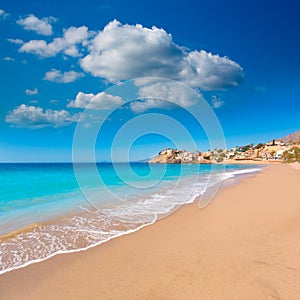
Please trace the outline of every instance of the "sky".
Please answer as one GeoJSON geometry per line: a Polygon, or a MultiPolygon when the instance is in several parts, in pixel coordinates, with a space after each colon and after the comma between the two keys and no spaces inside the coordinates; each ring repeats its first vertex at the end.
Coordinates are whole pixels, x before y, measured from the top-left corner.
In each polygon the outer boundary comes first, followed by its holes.
{"type": "MultiPolygon", "coordinates": [[[[116,160],[123,161],[122,152],[130,150],[130,159],[135,160],[151,157],[162,148],[179,145],[194,152],[195,148],[174,124],[175,120],[189,131],[197,148],[203,151],[210,147],[205,130],[197,125],[187,113],[202,101],[206,101],[212,111],[217,117],[223,130],[227,147],[268,141],[277,137],[282,137],[300,129],[300,34],[299,1],[214,1],[84,1],[62,1],[52,0],[34,1],[0,0],[0,78],[1,82],[0,99],[0,162],[32,162],[36,161],[63,162],[72,160],[72,144],[76,128],[83,120],[86,128],[85,138],[90,138],[94,128],[110,110],[118,109],[107,118],[95,145],[97,160],[110,161],[113,138],[122,127],[137,133],[143,128],[145,132],[129,143],[125,136],[116,142],[116,160]],[[153,112],[153,119],[145,117],[143,126],[138,123],[129,128],[126,123],[153,112]],[[141,77],[160,77],[172,80],[172,82],[160,82],[156,80],[136,80],[141,77]],[[164,136],[158,131],[159,126],[169,128],[170,136],[164,136]],[[174,96],[174,103],[170,104],[157,100],[174,96]],[[96,112],[87,122],[87,110],[96,112]],[[196,93],[192,96],[182,85],[189,87],[196,93]],[[163,116],[174,118],[170,124],[163,116]],[[175,140],[169,137],[178,132],[175,140]],[[132,93],[136,95],[136,99],[130,99],[132,93]],[[123,83],[136,78],[129,84],[123,83]]],[[[81,159],[88,161],[83,149],[81,159]]]]}

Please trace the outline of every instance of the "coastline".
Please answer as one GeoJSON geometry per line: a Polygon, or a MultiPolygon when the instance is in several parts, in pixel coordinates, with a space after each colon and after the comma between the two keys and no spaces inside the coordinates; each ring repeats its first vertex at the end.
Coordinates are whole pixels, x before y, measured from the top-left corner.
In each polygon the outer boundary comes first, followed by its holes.
{"type": "MultiPolygon", "coordinates": [[[[250,173],[257,172],[261,168],[242,167],[238,165],[233,168],[228,168],[224,175],[224,179],[218,178],[218,171],[211,177],[213,181],[205,183],[206,187],[200,182],[205,182],[205,170],[202,170],[204,175],[203,180],[197,175],[200,184],[194,185],[188,176],[185,183],[181,185],[175,194],[170,194],[169,189],[161,190],[158,194],[154,193],[144,198],[140,196],[138,201],[133,201],[131,207],[127,204],[117,206],[105,207],[101,210],[85,210],[79,213],[64,215],[40,222],[29,223],[29,225],[0,236],[0,275],[32,264],[41,262],[58,255],[83,251],[95,247],[108,241],[114,238],[134,232],[146,226],[151,225],[158,220],[171,214],[183,205],[194,202],[197,196],[202,195],[206,189],[205,196],[201,201],[202,207],[208,204],[211,196],[220,186],[222,180],[233,182],[244,175],[250,173]]],[[[218,165],[215,168],[223,173],[225,166],[218,165]]]]}
{"type": "Polygon", "coordinates": [[[266,299],[267,296],[280,294],[283,298],[299,299],[300,291],[296,284],[300,279],[298,272],[300,268],[296,254],[300,250],[297,244],[300,228],[297,182],[299,181],[300,172],[287,165],[276,165],[266,168],[255,176],[241,180],[237,185],[224,187],[206,209],[199,210],[196,203],[186,205],[172,215],[129,235],[125,235],[83,252],[56,256],[46,261],[4,274],[0,276],[0,296],[7,299],[51,299],[70,298],[75,299],[94,298],[102,294],[104,299],[158,299],[162,298],[183,299],[197,295],[198,299],[218,298],[227,299],[266,299]],[[281,280],[281,274],[285,275],[285,280],[281,280]]]}
{"type": "MultiPolygon", "coordinates": [[[[183,165],[186,164],[213,165],[258,165],[262,165],[287,164],[287,163],[281,160],[263,160],[243,159],[237,160],[231,159],[233,160],[228,160],[220,162],[202,162],[194,163],[196,162],[188,163],[182,163],[183,165]]],[[[148,163],[153,164],[175,164],[177,163],[158,162],[153,162],[149,161],[148,163]]]]}
{"type": "Polygon", "coordinates": [[[241,165],[246,164],[251,165],[249,164],[258,165],[271,165],[286,164],[285,162],[277,160],[250,160],[245,159],[241,160],[228,160],[224,162],[220,163],[216,163],[219,164],[229,164],[227,165],[234,164],[239,164],[241,165]]]}

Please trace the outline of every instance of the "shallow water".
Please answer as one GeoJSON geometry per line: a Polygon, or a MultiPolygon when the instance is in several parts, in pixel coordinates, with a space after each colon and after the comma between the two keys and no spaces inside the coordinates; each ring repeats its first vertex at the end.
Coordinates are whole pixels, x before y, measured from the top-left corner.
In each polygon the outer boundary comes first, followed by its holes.
{"type": "Polygon", "coordinates": [[[98,173],[96,177],[93,171],[93,166],[88,164],[78,165],[80,183],[79,187],[72,164],[0,164],[0,232],[1,236],[14,232],[11,236],[2,238],[0,245],[0,274],[25,265],[48,258],[56,254],[75,251],[80,251],[102,243],[112,238],[135,231],[142,227],[154,223],[160,216],[169,214],[176,208],[186,203],[191,203],[209,187],[226,179],[249,173],[256,172],[261,168],[245,165],[168,165],[140,163],[128,164],[97,164],[98,173]]]}

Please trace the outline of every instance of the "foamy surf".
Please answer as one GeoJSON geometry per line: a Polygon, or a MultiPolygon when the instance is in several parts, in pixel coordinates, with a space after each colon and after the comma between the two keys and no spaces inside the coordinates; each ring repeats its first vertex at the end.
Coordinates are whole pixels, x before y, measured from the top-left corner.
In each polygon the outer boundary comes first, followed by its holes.
{"type": "Polygon", "coordinates": [[[249,168],[245,169],[211,173],[210,175],[206,173],[201,174],[201,180],[195,184],[191,178],[198,175],[189,175],[178,183],[176,187],[176,192],[170,188],[168,184],[163,185],[159,190],[152,194],[138,194],[116,205],[97,210],[87,210],[84,206],[81,214],[70,216],[62,219],[58,222],[42,225],[23,232],[3,240],[0,245],[0,274],[45,260],[59,254],[83,251],[106,242],[114,238],[134,232],[157,221],[160,216],[165,216],[169,214],[179,207],[187,203],[192,203],[196,198],[204,193],[208,187],[224,180],[246,174],[258,172],[261,168],[249,168]]]}

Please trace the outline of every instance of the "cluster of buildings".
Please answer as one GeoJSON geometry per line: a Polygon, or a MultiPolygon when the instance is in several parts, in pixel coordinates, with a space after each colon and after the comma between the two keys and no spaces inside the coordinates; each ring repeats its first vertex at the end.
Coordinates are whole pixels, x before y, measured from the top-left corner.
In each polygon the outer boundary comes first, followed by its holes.
{"type": "Polygon", "coordinates": [[[255,146],[252,144],[244,146],[238,146],[229,150],[227,149],[221,149],[209,150],[203,153],[199,151],[191,152],[184,150],[180,150],[169,148],[164,149],[156,156],[149,161],[153,163],[217,163],[247,160],[260,161],[283,161],[287,159],[285,153],[297,148],[300,149],[300,141],[285,143],[281,141],[271,140],[273,141],[263,144],[259,144],[255,146]]]}

